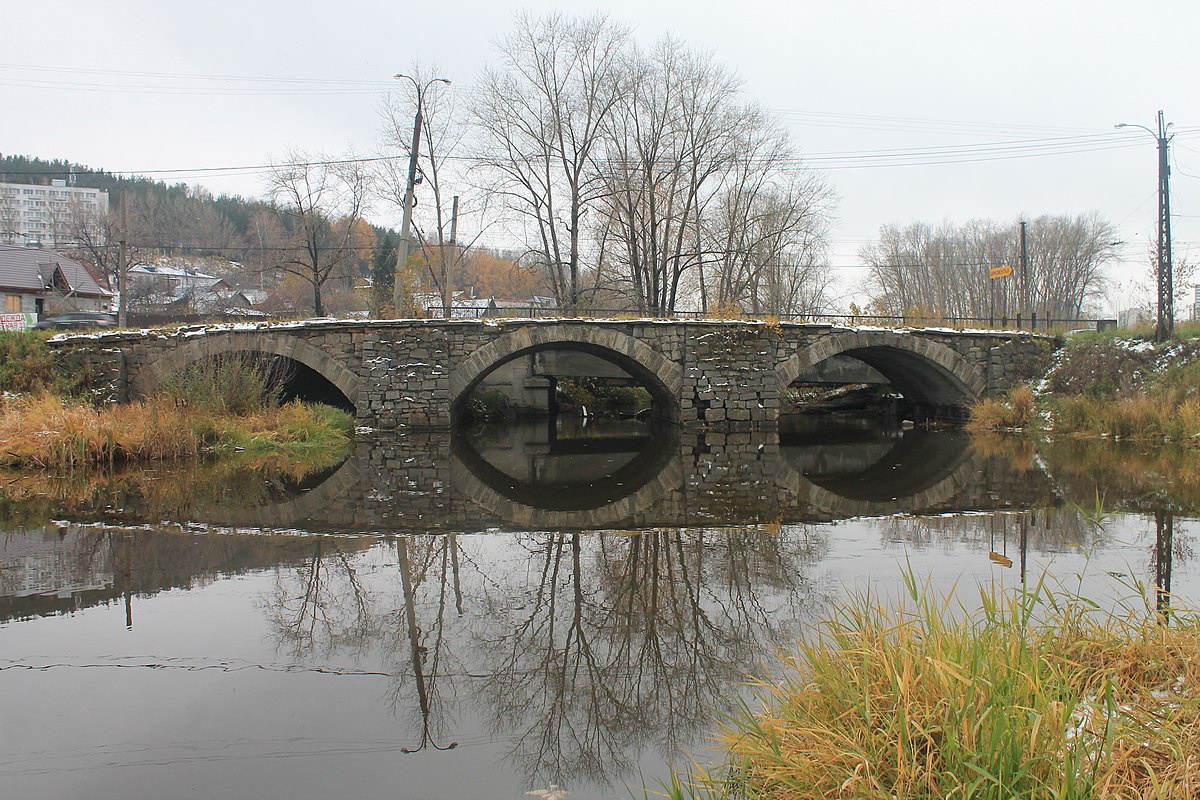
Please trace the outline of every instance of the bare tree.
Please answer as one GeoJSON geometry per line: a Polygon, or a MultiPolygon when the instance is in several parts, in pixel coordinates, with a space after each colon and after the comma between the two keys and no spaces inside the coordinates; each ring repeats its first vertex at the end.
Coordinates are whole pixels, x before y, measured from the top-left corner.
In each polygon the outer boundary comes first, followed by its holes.
{"type": "Polygon", "coordinates": [[[922,222],[902,228],[892,225],[881,227],[879,239],[859,252],[870,268],[868,288],[877,307],[895,315],[914,312],[959,317],[1015,316],[1018,311],[1037,314],[1040,319],[1078,319],[1086,302],[1099,294],[1104,282],[1102,267],[1114,257],[1117,241],[1114,227],[1094,213],[1074,217],[1042,216],[1027,223],[1027,271],[1019,270],[1019,224],[1001,224],[986,220],[974,220],[960,226],[946,223],[936,228],[922,222]],[[1016,270],[1011,278],[990,280],[989,268],[1010,265],[1016,270]]]}
{"type": "Polygon", "coordinates": [[[690,290],[699,289],[702,308],[707,307],[711,289],[718,304],[736,305],[752,312],[801,312],[806,304],[823,303],[828,277],[824,262],[826,220],[833,196],[823,179],[799,165],[785,131],[758,106],[742,101],[741,81],[707,54],[691,51],[676,40],[664,39],[647,54],[632,50],[623,61],[629,89],[605,124],[607,157],[602,163],[607,185],[601,234],[607,261],[615,264],[637,309],[662,314],[673,312],[690,290]]]}
{"type": "Polygon", "coordinates": [[[154,241],[155,230],[147,224],[145,196],[125,189],[116,196],[117,202],[102,213],[96,213],[90,207],[75,205],[69,221],[72,244],[65,249],[70,255],[95,266],[114,289],[119,289],[121,272],[144,259],[151,249],[146,244],[154,241]],[[127,228],[124,237],[127,243],[124,261],[121,260],[120,242],[122,238],[122,218],[127,228]]]}
{"type": "Polygon", "coordinates": [[[580,302],[584,215],[608,191],[593,161],[601,154],[605,123],[626,89],[619,58],[628,38],[626,29],[601,15],[577,20],[556,14],[545,17],[518,16],[516,30],[499,42],[500,66],[485,71],[472,113],[487,154],[484,161],[493,191],[518,215],[533,243],[530,248],[546,275],[561,306],[576,306],[580,302]]]}
{"type": "Polygon", "coordinates": [[[740,81],[705,55],[690,51],[676,40],[665,39],[645,55],[633,50],[623,61],[628,89],[605,125],[607,152],[604,171],[607,188],[604,206],[606,232],[620,242],[612,256],[622,267],[638,310],[662,313],[673,311],[679,296],[680,282],[686,272],[701,263],[693,232],[701,222],[702,211],[739,153],[739,131],[748,110],[735,107],[730,101],[740,92],[740,81]]]}
{"type": "Polygon", "coordinates": [[[19,199],[14,190],[7,190],[0,193],[0,241],[9,244],[20,244],[19,238],[21,209],[19,199]]]}
{"type": "Polygon", "coordinates": [[[301,279],[311,287],[314,315],[324,316],[323,290],[331,280],[346,277],[355,255],[355,249],[362,246],[360,222],[366,209],[368,178],[360,163],[352,158],[332,161],[322,156],[312,157],[293,151],[284,162],[273,164],[268,177],[270,195],[286,236],[278,268],[301,279]]]}

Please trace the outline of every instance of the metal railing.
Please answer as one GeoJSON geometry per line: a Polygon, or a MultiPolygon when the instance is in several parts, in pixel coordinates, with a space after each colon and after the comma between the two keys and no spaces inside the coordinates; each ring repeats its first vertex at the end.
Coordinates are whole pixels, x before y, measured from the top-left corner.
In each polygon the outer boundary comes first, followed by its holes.
{"type": "MultiPolygon", "coordinates": [[[[696,311],[675,311],[668,314],[639,311],[635,309],[589,308],[560,309],[541,306],[515,307],[507,306],[499,309],[457,307],[452,310],[452,319],[508,318],[571,319],[586,318],[710,320],[714,321],[775,320],[794,323],[842,326],[901,327],[1000,330],[1014,330],[1051,333],[1078,330],[1106,330],[1116,327],[1117,321],[1112,319],[1073,317],[1046,317],[1035,314],[1028,317],[1019,314],[1013,317],[950,317],[909,314],[901,315],[853,314],[759,314],[743,313],[739,315],[696,311]]],[[[428,318],[443,317],[443,306],[429,306],[424,310],[428,318]]]]}

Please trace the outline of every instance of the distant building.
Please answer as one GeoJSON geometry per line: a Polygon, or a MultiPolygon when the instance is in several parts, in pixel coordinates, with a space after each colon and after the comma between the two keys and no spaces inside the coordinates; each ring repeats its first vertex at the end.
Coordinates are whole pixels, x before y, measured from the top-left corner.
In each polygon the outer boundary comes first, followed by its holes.
{"type": "Polygon", "coordinates": [[[220,283],[223,279],[191,268],[182,268],[149,264],[139,264],[130,267],[127,273],[127,280],[130,286],[131,294],[160,297],[166,302],[176,300],[198,290],[206,291],[220,283]]]}
{"type": "Polygon", "coordinates": [[[1146,309],[1140,308],[1130,308],[1118,312],[1118,328],[1133,328],[1153,323],[1153,319],[1146,309]]]}
{"type": "Polygon", "coordinates": [[[0,244],[0,296],[4,297],[0,314],[36,314],[40,317],[64,311],[109,311],[113,295],[84,264],[51,250],[0,244]]]}
{"type": "MultiPolygon", "coordinates": [[[[513,317],[543,316],[554,313],[558,306],[552,298],[535,296],[527,299],[519,300],[505,300],[477,297],[458,290],[453,294],[451,318],[486,318],[502,316],[513,317]]],[[[443,316],[441,295],[429,293],[418,293],[413,295],[413,303],[426,317],[435,318],[443,316]]]]}
{"type": "Polygon", "coordinates": [[[77,221],[92,218],[98,218],[108,211],[109,202],[106,190],[69,186],[65,180],[54,180],[50,186],[0,182],[0,243],[46,247],[50,248],[64,246],[74,239],[73,229],[77,221]]]}
{"type": "Polygon", "coordinates": [[[178,267],[154,264],[138,264],[128,270],[129,306],[132,312],[147,322],[160,322],[224,317],[265,318],[266,314],[253,308],[254,303],[248,295],[266,293],[243,292],[221,278],[190,267],[178,267]]]}

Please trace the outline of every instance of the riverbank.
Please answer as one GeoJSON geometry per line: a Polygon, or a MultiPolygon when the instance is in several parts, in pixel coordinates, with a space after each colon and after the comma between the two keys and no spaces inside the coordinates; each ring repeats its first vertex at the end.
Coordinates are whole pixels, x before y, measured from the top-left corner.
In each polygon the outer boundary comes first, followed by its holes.
{"type": "Polygon", "coordinates": [[[325,406],[291,403],[238,414],[220,413],[178,405],[162,398],[127,404],[99,407],[47,395],[6,399],[0,409],[0,468],[68,469],[92,465],[150,461],[182,461],[247,452],[257,454],[274,453],[302,458],[314,452],[346,451],[353,435],[352,421],[347,413],[325,406]]]}
{"type": "Polygon", "coordinates": [[[302,463],[348,452],[353,435],[353,418],[345,412],[328,406],[280,402],[285,377],[272,362],[250,356],[234,356],[192,365],[162,378],[157,395],[137,402],[113,405],[87,395],[85,377],[68,373],[46,346],[44,334],[0,334],[0,395],[0,468],[31,469],[73,469],[86,466],[144,462],[191,461],[234,454],[277,455],[302,463]]]}
{"type": "Polygon", "coordinates": [[[973,433],[1004,432],[1104,437],[1145,442],[1170,442],[1200,448],[1200,328],[1191,325],[1169,342],[1156,344],[1146,338],[1094,333],[1069,340],[1057,354],[1049,372],[1034,386],[1016,388],[1004,399],[985,399],[974,406],[968,427],[973,433]]]}
{"type": "Polygon", "coordinates": [[[875,595],[856,595],[808,641],[781,657],[776,676],[759,684],[760,710],[741,709],[719,736],[729,766],[716,772],[676,777],[669,793],[673,798],[945,798],[1191,798],[1200,788],[1200,620],[1172,610],[1170,623],[1139,595],[1114,612],[1105,612],[1086,599],[1041,583],[1027,593],[983,587],[980,610],[966,614],[920,584],[906,574],[907,598],[891,606],[875,595]]]}

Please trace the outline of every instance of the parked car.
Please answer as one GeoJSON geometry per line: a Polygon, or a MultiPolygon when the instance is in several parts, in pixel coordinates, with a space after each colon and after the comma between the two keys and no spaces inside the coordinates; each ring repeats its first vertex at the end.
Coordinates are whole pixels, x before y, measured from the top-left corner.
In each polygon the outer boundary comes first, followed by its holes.
{"type": "Polygon", "coordinates": [[[115,315],[102,312],[81,312],[67,312],[55,315],[39,320],[36,327],[40,329],[88,329],[111,328],[116,326],[117,322],[115,315]]]}

